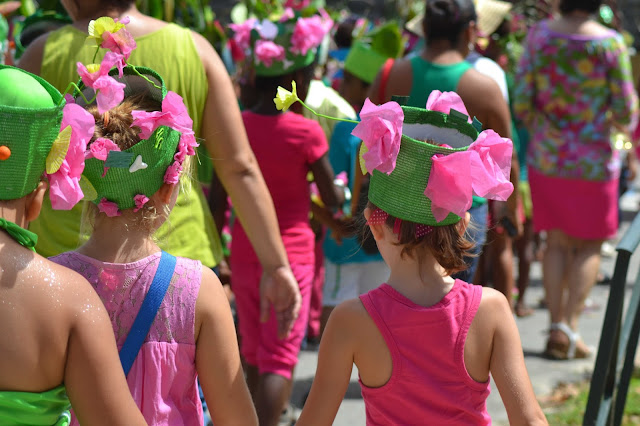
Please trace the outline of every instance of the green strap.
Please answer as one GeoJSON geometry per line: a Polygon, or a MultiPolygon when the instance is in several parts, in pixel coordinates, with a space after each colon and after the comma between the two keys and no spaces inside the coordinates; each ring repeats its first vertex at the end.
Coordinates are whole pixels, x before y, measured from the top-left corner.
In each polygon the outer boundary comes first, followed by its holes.
{"type": "Polygon", "coordinates": [[[4,229],[10,236],[20,244],[25,247],[30,249],[35,252],[35,245],[37,244],[38,236],[34,233],[27,230],[19,226],[14,223],[3,218],[0,218],[0,228],[4,229]]]}

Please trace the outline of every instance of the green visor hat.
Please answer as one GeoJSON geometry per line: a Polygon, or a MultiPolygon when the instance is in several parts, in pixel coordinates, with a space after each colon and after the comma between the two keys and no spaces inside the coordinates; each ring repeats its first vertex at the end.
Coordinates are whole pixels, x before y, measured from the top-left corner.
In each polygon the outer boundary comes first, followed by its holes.
{"type": "MultiPolygon", "coordinates": [[[[84,172],[85,184],[89,188],[85,192],[86,198],[97,204],[100,210],[108,216],[118,216],[122,210],[132,208],[136,211],[142,208],[164,183],[177,184],[182,170],[182,165],[188,155],[195,155],[194,148],[198,146],[192,129],[193,123],[180,96],[166,89],[163,78],[149,68],[128,66],[123,69],[123,77],[118,77],[119,70],[115,68],[108,73],[118,82],[124,85],[124,101],[128,100],[156,106],[152,111],[132,111],[132,127],[140,127],[140,141],[129,148],[122,151],[114,142],[107,138],[97,138],[90,143],[84,172]]],[[[92,90],[79,85],[86,99],[92,96],[92,90]]],[[[103,121],[109,121],[109,111],[103,115],[103,121]]]]}
{"type": "Polygon", "coordinates": [[[60,133],[63,116],[64,99],[58,90],[41,78],[15,67],[0,65],[0,200],[20,199],[35,189],[45,173],[47,158],[57,137],[60,133]]]}
{"type": "Polygon", "coordinates": [[[316,57],[319,49],[333,26],[333,21],[323,9],[319,9],[319,13],[304,11],[294,11],[291,7],[272,14],[261,20],[250,18],[239,24],[229,24],[233,32],[233,43],[241,51],[243,56],[252,60],[257,76],[272,77],[288,74],[312,64],[316,57]]]}
{"type": "Polygon", "coordinates": [[[368,84],[372,84],[379,71],[388,59],[402,56],[404,49],[404,40],[401,34],[398,24],[394,22],[389,22],[386,24],[376,28],[362,37],[354,41],[348,55],[345,60],[344,69],[368,84]]]}

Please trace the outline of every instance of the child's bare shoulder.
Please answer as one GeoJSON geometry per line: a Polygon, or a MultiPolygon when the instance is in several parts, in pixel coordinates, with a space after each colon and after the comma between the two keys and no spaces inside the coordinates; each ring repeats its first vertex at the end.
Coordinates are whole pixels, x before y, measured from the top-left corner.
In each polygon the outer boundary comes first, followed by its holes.
{"type": "Polygon", "coordinates": [[[337,323],[343,330],[351,332],[354,331],[362,330],[362,327],[376,326],[359,298],[358,298],[345,301],[338,305],[331,314],[332,322],[337,323]]]}
{"type": "Polygon", "coordinates": [[[481,301],[476,315],[476,319],[490,321],[494,323],[502,318],[506,315],[511,315],[511,309],[505,296],[500,292],[492,288],[483,287],[481,301]]]}

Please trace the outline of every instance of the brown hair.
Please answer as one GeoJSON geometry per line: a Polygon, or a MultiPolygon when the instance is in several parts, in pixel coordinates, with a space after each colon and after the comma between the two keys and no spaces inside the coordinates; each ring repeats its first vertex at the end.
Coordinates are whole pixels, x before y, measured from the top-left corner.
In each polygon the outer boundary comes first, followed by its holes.
{"type": "MultiPolygon", "coordinates": [[[[470,252],[475,244],[467,239],[465,233],[460,233],[461,222],[445,226],[434,226],[432,231],[421,237],[416,237],[417,223],[402,220],[398,236],[398,246],[402,246],[401,257],[408,256],[417,260],[420,266],[426,251],[430,252],[449,275],[465,270],[468,266],[464,259],[473,256],[470,252]]],[[[385,223],[389,228],[393,229],[396,221],[395,217],[389,215],[385,223]]],[[[368,207],[373,210],[378,208],[370,202],[368,207]]]]}
{"type": "Polygon", "coordinates": [[[98,138],[106,138],[111,140],[123,151],[130,148],[140,142],[139,134],[140,130],[138,127],[131,127],[133,122],[132,111],[139,110],[149,111],[148,112],[161,110],[161,105],[154,101],[148,96],[138,95],[126,99],[119,105],[108,111],[102,116],[98,111],[97,106],[91,105],[85,109],[95,117],[95,126],[94,137],[89,145],[98,138]]]}

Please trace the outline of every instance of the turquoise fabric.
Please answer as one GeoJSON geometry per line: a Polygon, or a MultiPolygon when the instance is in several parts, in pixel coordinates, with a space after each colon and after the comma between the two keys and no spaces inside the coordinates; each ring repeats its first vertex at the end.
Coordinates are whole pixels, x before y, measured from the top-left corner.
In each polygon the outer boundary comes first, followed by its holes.
{"type": "MultiPolygon", "coordinates": [[[[361,140],[351,134],[356,125],[355,123],[340,122],[336,124],[331,140],[329,152],[329,159],[332,167],[336,175],[346,170],[351,191],[354,192],[353,183],[359,148],[361,140]]],[[[323,245],[323,249],[325,254],[325,258],[334,263],[339,264],[345,264],[371,262],[375,262],[383,260],[380,254],[369,255],[362,250],[356,237],[348,238],[342,240],[342,244],[338,245],[329,230],[326,235],[323,245]]]]}

